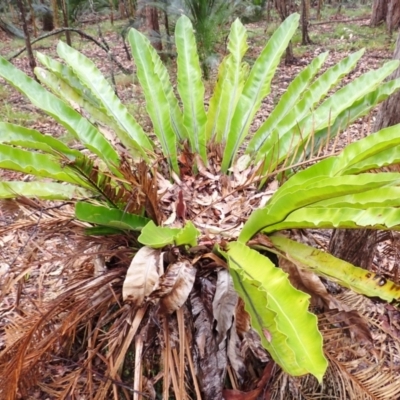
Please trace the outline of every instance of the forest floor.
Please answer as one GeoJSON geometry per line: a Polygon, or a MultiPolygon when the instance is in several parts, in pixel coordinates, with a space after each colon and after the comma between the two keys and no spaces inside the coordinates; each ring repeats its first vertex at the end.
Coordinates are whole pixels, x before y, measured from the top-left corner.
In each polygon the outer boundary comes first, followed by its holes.
{"type": "MultiPolygon", "coordinates": [[[[324,15],[321,21],[311,18],[310,37],[314,43],[301,47],[299,34],[293,41],[296,61],[292,66],[281,63],[273,80],[270,95],[263,101],[263,105],[250,130],[255,131],[267,117],[290,82],[313,58],[326,51],[330,52],[324,68],[329,68],[351,53],[365,47],[365,54],[351,74],[342,81],[345,84],[371,69],[375,69],[392,58],[395,39],[387,36],[384,27],[370,28],[368,10],[343,9],[339,16],[334,8],[324,15]]],[[[21,215],[21,208],[15,209],[6,201],[0,207],[0,280],[14,262],[22,263],[35,257],[39,254],[49,258],[54,257],[55,249],[59,253],[73,245],[74,235],[69,236],[67,228],[61,228],[59,237],[46,238],[42,237],[40,242],[31,247],[28,243],[35,235],[35,227],[23,233],[7,232],[7,226],[16,219],[29,218],[27,214],[21,215]],[[51,240],[46,244],[47,238],[51,240]]],[[[103,50],[73,34],[73,46],[91,59],[107,77],[115,73],[116,91],[131,113],[139,120],[146,131],[151,134],[151,123],[146,113],[144,99],[134,74],[126,75],[113,66],[103,50]]],[[[63,127],[37,109],[22,95],[0,80],[0,119],[4,121],[19,124],[59,138],[68,144],[73,144],[73,140],[63,127]]],[[[246,25],[249,33],[249,49],[245,59],[251,64],[255,59],[278,22],[276,18],[268,25],[263,21],[246,25]]],[[[113,54],[124,68],[133,70],[132,61],[128,60],[121,38],[120,32],[126,21],[116,21],[113,27],[107,22],[102,22],[103,39],[110,45],[113,54]]],[[[376,110],[372,114],[360,119],[350,126],[340,137],[337,148],[342,148],[347,144],[368,135],[372,129],[376,110]]],[[[376,270],[385,274],[398,281],[397,254],[387,251],[384,244],[375,261],[376,270]]],[[[0,54],[7,59],[24,46],[23,41],[8,37],[5,33],[0,30],[0,54]]],[[[34,49],[56,58],[56,44],[59,39],[64,40],[63,36],[47,39],[34,45],[34,49]]],[[[11,61],[14,65],[31,75],[26,52],[11,61]]],[[[13,172],[0,170],[0,179],[11,180],[19,179],[21,175],[13,172]]],[[[210,97],[216,74],[214,69],[210,81],[206,82],[206,97],[210,97]]],[[[97,37],[97,26],[86,24],[79,28],[97,37]]],[[[13,299],[7,304],[1,304],[0,314],[6,315],[13,306],[13,299]]],[[[322,246],[326,246],[330,236],[330,231],[319,233],[322,246]]],[[[173,61],[169,61],[169,69],[173,80],[175,67],[173,61]]],[[[222,45],[218,48],[217,58],[224,55],[224,49],[222,45]]],[[[0,335],[0,351],[4,343],[4,336],[0,335]]],[[[38,282],[35,286],[35,290],[44,290],[38,282]]]]}
{"type": "MultiPolygon", "coordinates": [[[[326,51],[330,52],[322,71],[332,66],[351,53],[365,47],[365,53],[353,71],[343,79],[342,86],[369,70],[379,68],[382,64],[391,59],[396,38],[387,36],[384,25],[373,29],[369,25],[370,9],[362,6],[343,8],[339,14],[336,7],[327,7],[322,12],[321,20],[317,20],[313,9],[310,20],[310,36],[312,44],[302,46],[300,32],[293,37],[293,46],[296,59],[294,64],[290,65],[281,62],[272,82],[270,95],[263,102],[262,107],[253,121],[251,131],[255,132],[269,114],[294,77],[317,56],[326,51]]],[[[116,20],[113,25],[102,17],[101,22],[78,24],[77,28],[108,44],[114,56],[124,68],[133,72],[132,74],[125,74],[109,60],[104,50],[76,34],[72,34],[73,46],[91,59],[106,77],[114,76],[116,92],[128,109],[141,124],[146,132],[152,134],[151,122],[146,113],[144,98],[134,73],[133,63],[128,59],[123,44],[121,33],[127,22],[122,20],[116,20]],[[98,36],[98,25],[101,29],[102,37],[98,36]]],[[[67,144],[73,144],[73,139],[63,127],[56,123],[53,119],[34,107],[27,98],[6,84],[0,84],[0,117],[3,121],[22,125],[59,138],[67,144]]],[[[265,20],[247,24],[249,49],[245,56],[246,61],[251,65],[259,54],[269,37],[279,24],[277,16],[272,15],[271,23],[267,24],[265,20]]],[[[23,40],[12,38],[0,30],[0,55],[11,60],[13,64],[32,77],[26,52],[15,58],[11,57],[24,46],[23,40]]],[[[342,134],[336,144],[336,150],[371,133],[377,109],[369,115],[356,121],[342,134]]],[[[56,47],[58,40],[66,40],[62,33],[33,44],[34,51],[39,51],[57,59],[56,47]]],[[[206,92],[206,106],[215,83],[217,68],[213,68],[210,80],[205,82],[206,92]]],[[[215,58],[218,62],[225,54],[225,40],[218,46],[215,58]]],[[[2,170],[0,176],[6,180],[16,179],[20,174],[2,170]]],[[[171,78],[175,80],[175,68],[174,59],[169,59],[167,63],[171,78]]],[[[395,263],[393,257],[385,258],[385,263],[391,272],[395,263]]],[[[376,264],[382,266],[382,257],[376,258],[376,264]]]]}

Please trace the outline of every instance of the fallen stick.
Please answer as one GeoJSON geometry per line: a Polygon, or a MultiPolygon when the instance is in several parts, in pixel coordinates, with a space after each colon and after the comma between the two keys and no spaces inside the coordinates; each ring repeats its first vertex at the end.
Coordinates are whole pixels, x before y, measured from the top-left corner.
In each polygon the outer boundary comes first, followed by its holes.
{"type": "Polygon", "coordinates": [[[313,23],[309,24],[312,26],[328,24],[339,23],[343,23],[359,21],[370,19],[370,17],[365,17],[361,18],[352,19],[342,20],[336,20],[321,22],[313,23]]]}

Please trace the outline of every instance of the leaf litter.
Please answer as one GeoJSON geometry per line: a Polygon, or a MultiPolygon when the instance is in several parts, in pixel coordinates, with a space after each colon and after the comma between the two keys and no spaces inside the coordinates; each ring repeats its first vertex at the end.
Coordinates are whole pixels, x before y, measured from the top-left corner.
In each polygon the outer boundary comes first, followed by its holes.
{"type": "MultiPolygon", "coordinates": [[[[170,345],[170,361],[178,384],[179,357],[192,357],[193,370],[190,375],[195,385],[200,385],[204,398],[220,398],[227,366],[231,385],[239,384],[243,390],[223,393],[228,398],[257,398],[268,379],[275,383],[265,394],[277,398],[301,398],[298,387],[306,388],[314,397],[321,389],[309,377],[291,378],[273,367],[257,335],[250,327],[249,317],[231,289],[231,281],[226,270],[212,260],[200,256],[210,251],[209,243],[236,237],[248,215],[255,209],[265,204],[277,188],[278,180],[271,180],[265,191],[257,192],[255,186],[249,184],[256,171],[239,162],[228,177],[219,177],[220,149],[210,151],[209,166],[199,165],[199,174],[195,179],[190,172],[192,160],[187,156],[179,177],[172,183],[161,176],[156,176],[164,225],[181,227],[185,218],[192,221],[203,233],[197,264],[192,265],[187,259],[164,261],[160,253],[134,255],[133,238],[118,236],[105,243],[101,238],[82,238],[82,229],[88,225],[73,220],[72,204],[47,205],[23,198],[18,202],[5,201],[1,203],[0,238],[1,255],[0,270],[2,301],[0,311],[0,353],[8,344],[18,342],[20,336],[40,319],[40,313],[49,308],[55,298],[75,288],[80,288],[74,294],[79,305],[75,310],[85,313],[89,297],[93,297],[90,312],[81,320],[93,335],[99,334],[89,321],[96,314],[105,320],[98,327],[110,329],[111,334],[100,333],[102,345],[111,344],[109,357],[115,362],[130,345],[121,346],[119,332],[137,332],[140,324],[147,327],[139,331],[143,340],[142,391],[153,399],[158,376],[151,376],[151,358],[161,356],[166,337],[170,345]],[[182,308],[189,341],[181,348],[182,335],[178,335],[178,322],[173,315],[168,325],[169,336],[162,336],[161,317],[154,311],[148,315],[132,312],[123,301],[133,294],[132,302],[139,305],[147,296],[160,298],[160,308],[168,314],[182,308]],[[266,368],[260,375],[253,370],[254,358],[266,368]],[[32,316],[32,323],[24,327],[25,315],[32,316]],[[100,307],[105,300],[110,306],[109,312],[100,307]],[[128,283],[121,278],[127,271],[129,278],[128,283]],[[162,264],[168,268],[162,276],[162,264]],[[148,282],[140,273],[146,271],[148,282]],[[99,255],[104,261],[96,265],[99,255]],[[147,258],[157,260],[153,265],[147,258]]],[[[326,308],[320,315],[320,323],[331,365],[326,379],[338,396],[344,380],[354,391],[347,394],[359,399],[357,392],[365,389],[377,398],[393,398],[394,389],[389,375],[400,367],[399,355],[400,323],[397,309],[345,292],[334,298],[315,277],[304,277],[301,270],[298,275],[302,285],[321,299],[326,308]],[[372,350],[367,332],[371,332],[375,347],[383,351],[382,364],[376,364],[376,355],[372,350]],[[339,326],[347,326],[348,332],[341,330],[339,326]]],[[[78,377],[76,370],[88,378],[88,383],[76,383],[76,391],[89,396],[95,389],[104,394],[110,386],[129,393],[119,377],[99,355],[86,359],[85,364],[69,364],[63,354],[59,353],[47,365],[54,378],[52,384],[44,384],[42,389],[59,397],[57,386],[64,387],[67,377],[78,377]]],[[[52,326],[47,327],[54,350],[59,347],[53,339],[67,328],[64,319],[75,323],[79,318],[60,303],[52,314],[52,326]]],[[[375,263],[389,275],[398,279],[393,260],[398,260],[393,238],[386,241],[375,263]]],[[[370,132],[371,118],[357,120],[340,138],[335,151],[370,132]]],[[[281,67],[273,83],[272,92],[279,95],[298,72],[299,66],[281,67]]],[[[57,125],[45,118],[32,123],[30,127],[58,136],[65,134],[57,125]]],[[[375,52],[370,52],[350,79],[382,62],[375,52]]],[[[140,95],[133,83],[118,89],[123,101],[132,102],[132,94],[138,96],[134,101],[140,110],[140,95]]],[[[255,130],[271,111],[276,98],[269,96],[250,129],[255,130]]],[[[95,58],[102,71],[108,73],[109,66],[103,55],[88,46],[85,50],[91,58],[95,58]]],[[[320,246],[327,243],[329,235],[312,232],[320,246]]],[[[316,48],[300,60],[301,65],[325,49],[316,48]]],[[[13,94],[10,100],[13,105],[28,106],[20,96],[13,94]]],[[[2,179],[17,179],[21,175],[1,170],[2,179]]],[[[344,53],[332,53],[328,64],[333,65],[344,53]]],[[[28,70],[27,58],[16,61],[24,70],[28,70]]],[[[34,349],[25,349],[26,354],[34,354],[34,349]]],[[[382,54],[389,60],[392,54],[382,54]]],[[[151,131],[150,122],[144,128],[151,131]]],[[[325,152],[332,153],[332,145],[325,152]]],[[[113,52],[124,51],[116,47],[113,52]]]]}

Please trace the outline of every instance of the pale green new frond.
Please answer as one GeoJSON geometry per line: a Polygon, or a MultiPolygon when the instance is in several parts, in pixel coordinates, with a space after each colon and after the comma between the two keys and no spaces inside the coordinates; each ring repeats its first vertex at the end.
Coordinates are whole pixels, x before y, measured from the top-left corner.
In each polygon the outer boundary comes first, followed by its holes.
{"type": "Polygon", "coordinates": [[[223,172],[227,171],[236,155],[240,145],[246,136],[251,123],[254,116],[260,107],[262,99],[269,94],[270,88],[270,84],[281,57],[298,26],[299,14],[291,14],[280,26],[274,33],[254,64],[247,79],[241,95],[238,101],[233,117],[230,130],[228,135],[221,168],[223,172]]]}
{"type": "Polygon", "coordinates": [[[207,141],[214,138],[217,143],[225,143],[227,138],[238,99],[242,92],[248,70],[248,65],[242,62],[242,58],[247,50],[247,32],[238,18],[232,25],[229,37],[228,49],[231,53],[224,59],[219,68],[218,81],[214,90],[214,93],[211,99],[207,115],[206,134],[207,141]]]}
{"type": "MultiPolygon", "coordinates": [[[[162,82],[161,78],[156,71],[154,49],[146,37],[136,30],[132,29],[129,34],[129,40],[131,44],[132,53],[134,57],[137,69],[137,75],[144,92],[146,100],[146,107],[153,124],[154,131],[162,146],[164,156],[165,156],[173,169],[178,173],[176,134],[173,129],[171,121],[172,110],[164,90],[165,82],[162,82]]],[[[168,80],[168,77],[163,78],[168,80]]]]}

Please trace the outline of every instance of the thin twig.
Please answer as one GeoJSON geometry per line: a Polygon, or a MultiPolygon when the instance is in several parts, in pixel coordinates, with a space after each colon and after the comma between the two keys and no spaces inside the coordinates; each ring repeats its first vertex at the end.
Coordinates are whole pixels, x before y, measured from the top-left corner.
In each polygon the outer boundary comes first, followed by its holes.
{"type": "MultiPolygon", "coordinates": [[[[74,32],[78,34],[82,37],[93,42],[94,43],[108,54],[110,58],[118,67],[124,74],[129,75],[134,71],[129,70],[122,66],[122,65],[106,47],[96,39],[90,35],[78,29],[74,28],[66,28],[64,27],[45,34],[41,36],[30,42],[31,45],[43,39],[65,32],[74,32]]],[[[8,62],[17,57],[21,54],[26,50],[26,46],[8,58],[8,62]]]]}

